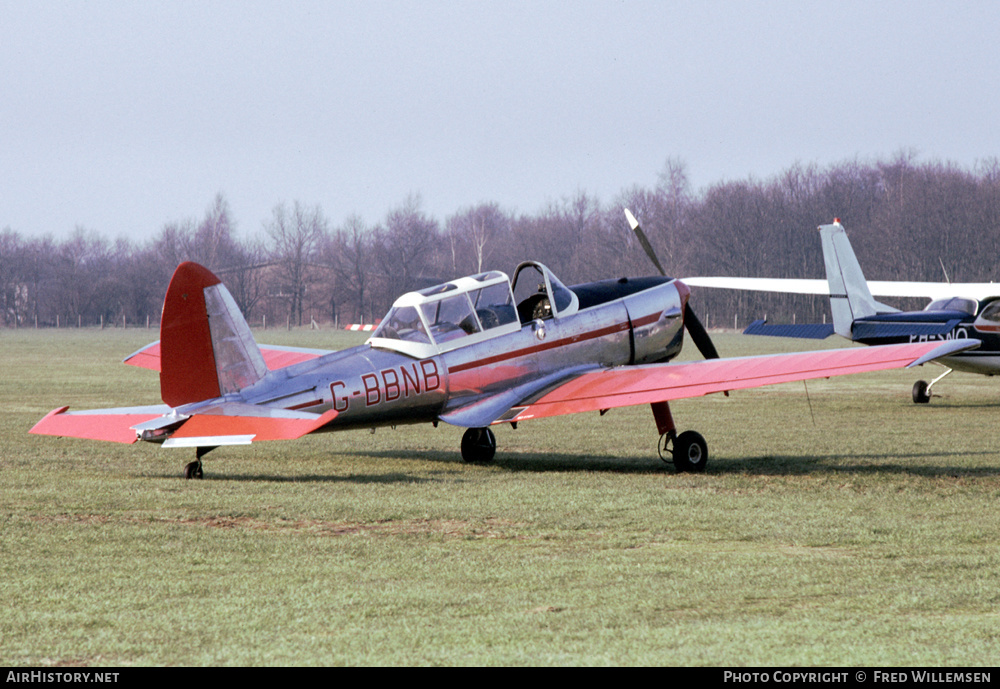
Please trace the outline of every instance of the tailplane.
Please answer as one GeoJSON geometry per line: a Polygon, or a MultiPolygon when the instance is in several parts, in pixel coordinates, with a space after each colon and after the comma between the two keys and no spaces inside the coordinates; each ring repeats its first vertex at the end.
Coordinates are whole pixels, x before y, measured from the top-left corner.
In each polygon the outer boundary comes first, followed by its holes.
{"type": "Polygon", "coordinates": [[[186,262],[178,266],[170,282],[164,303],[160,336],[161,358],[160,372],[161,396],[164,402],[173,407],[214,398],[239,391],[259,381],[268,372],[263,357],[244,318],[229,291],[211,271],[195,263],[186,262]]]}
{"type": "Polygon", "coordinates": [[[860,266],[844,229],[838,219],[833,224],[819,226],[829,288],[834,329],[837,334],[852,340],[852,326],[855,320],[886,312],[897,311],[874,300],[860,266]]]}

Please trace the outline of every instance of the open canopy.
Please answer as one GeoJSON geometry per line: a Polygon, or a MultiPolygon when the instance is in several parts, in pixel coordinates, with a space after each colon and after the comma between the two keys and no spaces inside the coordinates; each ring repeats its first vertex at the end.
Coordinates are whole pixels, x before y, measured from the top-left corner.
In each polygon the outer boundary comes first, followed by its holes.
{"type": "Polygon", "coordinates": [[[397,299],[368,342],[371,346],[398,351],[421,359],[518,330],[522,325],[538,319],[561,318],[577,312],[579,308],[578,296],[559,281],[546,266],[537,262],[523,262],[516,268],[513,289],[509,277],[501,271],[491,271],[455,280],[404,295],[397,299]]]}

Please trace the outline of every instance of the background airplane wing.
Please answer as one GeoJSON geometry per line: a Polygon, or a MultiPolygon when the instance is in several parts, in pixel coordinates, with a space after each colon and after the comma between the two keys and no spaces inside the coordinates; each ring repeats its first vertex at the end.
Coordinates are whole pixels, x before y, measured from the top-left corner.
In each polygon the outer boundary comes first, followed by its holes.
{"type": "Polygon", "coordinates": [[[675,364],[655,364],[614,368],[584,373],[544,393],[514,406],[495,423],[512,422],[558,415],[674,400],[733,390],[759,387],[779,383],[914,366],[935,359],[979,346],[979,340],[962,339],[943,342],[929,342],[709,360],[675,364]]]}
{"type": "MultiPolygon", "coordinates": [[[[882,297],[891,297],[940,299],[958,296],[980,300],[1000,295],[1000,284],[990,283],[947,283],[900,281],[867,281],[868,287],[873,296],[882,297]]],[[[713,288],[798,294],[830,295],[827,279],[756,278],[748,277],[689,277],[681,280],[689,286],[708,287],[713,288]]]]}
{"type": "MultiPolygon", "coordinates": [[[[275,370],[320,357],[333,352],[328,350],[270,345],[260,345],[259,349],[269,370],[275,370]]],[[[160,358],[160,342],[156,341],[135,352],[124,359],[123,363],[156,371],[161,371],[160,358]]]]}

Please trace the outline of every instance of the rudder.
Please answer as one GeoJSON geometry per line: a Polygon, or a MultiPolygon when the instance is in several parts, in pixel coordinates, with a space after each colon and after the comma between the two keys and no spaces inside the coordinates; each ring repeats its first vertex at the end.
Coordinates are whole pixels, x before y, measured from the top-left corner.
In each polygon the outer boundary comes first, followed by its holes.
{"type": "Polygon", "coordinates": [[[875,315],[878,311],[877,304],[871,294],[859,263],[843,228],[839,221],[835,220],[833,224],[820,226],[823,253],[829,287],[831,306],[835,332],[839,335],[851,339],[853,321],[857,319],[875,315]]]}
{"type": "Polygon", "coordinates": [[[184,262],[176,269],[169,285],[164,303],[160,329],[161,363],[160,376],[162,400],[173,407],[214,398],[238,391],[260,380],[267,371],[262,355],[243,316],[228,290],[211,271],[194,262],[184,262]]]}

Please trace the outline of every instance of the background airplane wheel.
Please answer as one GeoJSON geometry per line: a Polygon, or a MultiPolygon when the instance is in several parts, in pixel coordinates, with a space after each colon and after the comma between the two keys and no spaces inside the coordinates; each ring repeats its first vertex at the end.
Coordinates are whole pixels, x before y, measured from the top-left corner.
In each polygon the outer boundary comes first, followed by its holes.
{"type": "Polygon", "coordinates": [[[184,471],[184,478],[189,479],[195,478],[199,479],[203,478],[203,470],[201,461],[195,461],[186,465],[184,471]]]}
{"type": "Polygon", "coordinates": [[[703,472],[708,460],[707,444],[704,439],[698,432],[688,430],[682,433],[674,441],[672,453],[674,465],[678,472],[693,472],[698,473],[703,472]]]}
{"type": "Polygon", "coordinates": [[[463,461],[470,463],[488,463],[492,461],[495,455],[496,447],[496,441],[494,433],[488,428],[468,428],[464,434],[461,443],[461,453],[463,461]]]}
{"type": "Polygon", "coordinates": [[[918,380],[914,385],[912,389],[912,394],[913,402],[919,404],[925,404],[930,402],[930,395],[928,391],[928,384],[922,380],[918,380]]]}

